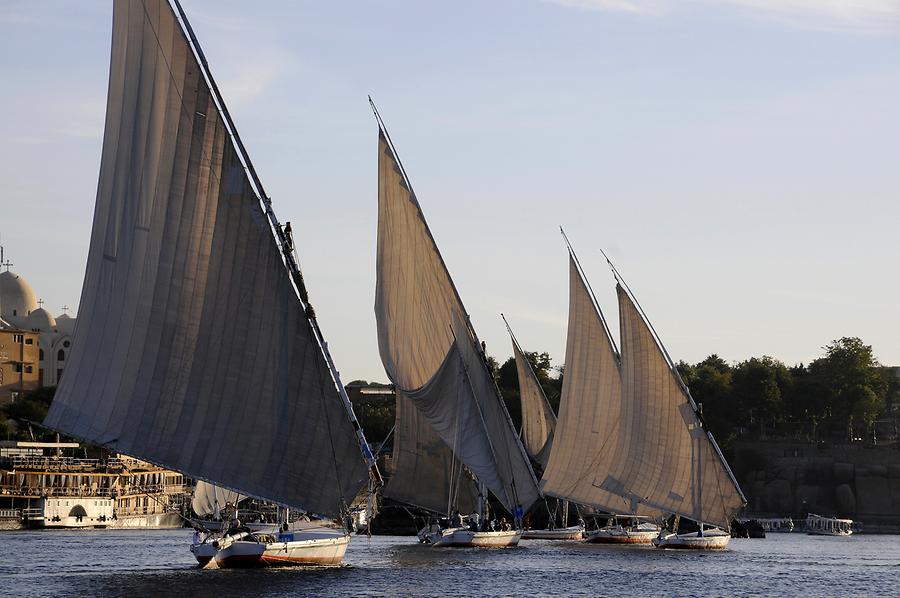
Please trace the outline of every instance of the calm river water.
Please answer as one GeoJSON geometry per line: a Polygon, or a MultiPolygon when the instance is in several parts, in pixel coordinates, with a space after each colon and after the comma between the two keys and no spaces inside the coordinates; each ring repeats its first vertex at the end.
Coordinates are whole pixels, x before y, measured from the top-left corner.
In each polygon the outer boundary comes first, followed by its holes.
{"type": "Polygon", "coordinates": [[[732,540],[729,551],[718,553],[689,553],[638,547],[613,547],[549,541],[523,541],[519,548],[493,550],[475,549],[442,549],[416,544],[414,537],[355,537],[346,555],[348,566],[330,569],[198,570],[188,548],[191,530],[145,531],[29,531],[0,533],[0,595],[25,597],[52,596],[117,596],[136,598],[144,596],[416,596],[439,595],[499,596],[652,596],[786,595],[791,596],[900,596],[900,536],[860,535],[847,538],[814,537],[801,534],[772,534],[765,540],[732,540]]]}

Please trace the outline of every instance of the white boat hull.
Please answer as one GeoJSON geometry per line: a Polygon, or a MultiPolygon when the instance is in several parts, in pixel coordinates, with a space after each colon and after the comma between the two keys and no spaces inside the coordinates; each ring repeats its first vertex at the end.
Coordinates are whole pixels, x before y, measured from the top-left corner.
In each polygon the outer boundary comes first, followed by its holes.
{"type": "Polygon", "coordinates": [[[297,532],[295,533],[279,534],[273,542],[257,541],[251,538],[241,538],[219,548],[214,557],[218,567],[225,568],[245,567],[314,566],[341,565],[351,537],[342,533],[338,534],[331,532],[297,532]]]}
{"type": "Polygon", "coordinates": [[[204,542],[202,543],[196,543],[191,546],[191,551],[197,560],[199,565],[203,567],[210,563],[214,558],[219,549],[210,542],[204,542]]]}
{"type": "Polygon", "coordinates": [[[581,540],[584,536],[584,528],[580,526],[570,527],[551,530],[527,530],[522,533],[522,539],[567,540],[581,540]]]}
{"type": "Polygon", "coordinates": [[[808,535],[831,536],[842,537],[846,537],[852,535],[852,530],[833,531],[813,530],[809,530],[806,532],[808,535]]]}
{"type": "Polygon", "coordinates": [[[607,527],[586,533],[585,542],[590,543],[617,544],[651,544],[653,540],[659,536],[659,530],[632,530],[623,528],[619,526],[607,527]]]}
{"type": "Polygon", "coordinates": [[[452,547],[481,547],[496,548],[517,546],[521,538],[521,532],[512,530],[508,531],[481,531],[475,532],[465,528],[451,528],[439,532],[429,533],[424,536],[424,541],[435,546],[452,547]]]}
{"type": "Polygon", "coordinates": [[[652,544],[658,548],[673,549],[716,550],[721,550],[727,548],[731,535],[721,530],[714,530],[705,530],[702,535],[696,532],[681,534],[669,533],[661,534],[652,540],[652,544]]]}

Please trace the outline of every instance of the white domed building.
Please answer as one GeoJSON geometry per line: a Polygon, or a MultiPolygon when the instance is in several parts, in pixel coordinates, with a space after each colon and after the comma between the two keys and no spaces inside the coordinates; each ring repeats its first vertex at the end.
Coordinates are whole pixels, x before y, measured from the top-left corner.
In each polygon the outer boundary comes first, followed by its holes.
{"type": "Polygon", "coordinates": [[[42,308],[42,301],[38,301],[30,284],[24,278],[12,271],[0,272],[0,328],[14,329],[39,333],[39,374],[40,386],[56,386],[61,377],[71,349],[76,319],[64,313],[56,319],[48,310],[42,308]]]}

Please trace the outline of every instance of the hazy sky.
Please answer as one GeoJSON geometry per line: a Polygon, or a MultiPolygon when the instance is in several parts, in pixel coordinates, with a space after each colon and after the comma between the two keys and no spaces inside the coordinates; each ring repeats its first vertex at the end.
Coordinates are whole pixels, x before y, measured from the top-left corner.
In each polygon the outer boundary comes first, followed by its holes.
{"type": "MultiPolygon", "coordinates": [[[[549,351],[557,364],[564,359],[568,263],[558,227],[565,226],[611,323],[617,327],[614,286],[599,249],[607,250],[636,293],[674,358],[697,361],[714,351],[730,361],[768,353],[791,364],[816,358],[827,341],[844,335],[861,336],[885,364],[900,364],[900,0],[515,0],[266,2],[183,0],[246,145],[283,221],[292,220],[309,291],[343,378],[386,379],[377,352],[374,317],[377,128],[365,98],[371,92],[382,111],[443,255],[488,350],[502,360],[511,353],[499,312],[505,312],[525,349],[549,351]]],[[[0,234],[14,269],[28,279],[53,313],[79,300],[94,202],[105,108],[112,1],[0,0],[0,234]]]]}

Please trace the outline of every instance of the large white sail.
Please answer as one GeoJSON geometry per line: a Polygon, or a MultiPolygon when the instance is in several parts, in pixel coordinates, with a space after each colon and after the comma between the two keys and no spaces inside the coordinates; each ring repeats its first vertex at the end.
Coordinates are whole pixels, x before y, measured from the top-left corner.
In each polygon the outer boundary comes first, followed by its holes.
{"type": "Polygon", "coordinates": [[[70,361],[45,423],[54,429],[240,492],[320,514],[337,515],[368,479],[352,413],[341,395],[314,320],[295,290],[303,283],[285,267],[292,259],[276,244],[277,222],[256,191],[263,192],[209,75],[196,56],[170,5],[164,0],[122,0],[114,3],[112,51],[106,123],[96,205],[78,325],[70,361]]]}
{"type": "Polygon", "coordinates": [[[229,505],[234,506],[245,497],[234,491],[219,487],[201,480],[195,486],[191,503],[191,506],[195,514],[202,517],[209,516],[217,516],[229,505]]]}
{"type": "Polygon", "coordinates": [[[449,514],[454,508],[463,513],[473,512],[477,504],[477,490],[473,478],[453,455],[452,451],[434,431],[431,426],[407,396],[397,393],[392,461],[394,472],[383,491],[384,496],[403,503],[423,508],[431,512],[449,514]]]}
{"type": "Polygon", "coordinates": [[[700,522],[727,528],[735,514],[745,502],[740,490],[711,435],[701,424],[692,401],[653,332],[627,292],[621,285],[617,285],[622,353],[622,384],[623,396],[616,470],[599,484],[602,488],[662,511],[681,515],[700,522]]]}
{"type": "Polygon", "coordinates": [[[557,419],[535,374],[527,358],[522,351],[512,331],[507,324],[511,339],[518,377],[522,418],[521,436],[523,444],[531,458],[540,463],[542,467],[546,468],[554,435],[557,419]]]}
{"type": "Polygon", "coordinates": [[[657,511],[602,488],[600,483],[617,469],[618,449],[622,434],[621,419],[623,397],[618,355],[601,312],[596,305],[571,252],[569,258],[569,312],[565,367],[558,421],[548,463],[541,481],[543,491],[550,495],[610,512],[649,515],[660,515],[657,511]]]}
{"type": "Polygon", "coordinates": [[[378,142],[379,202],[376,299],[375,306],[380,352],[384,367],[399,393],[409,398],[455,455],[511,512],[519,503],[527,509],[539,496],[533,472],[484,361],[484,356],[419,206],[384,133],[380,129],[378,142]]]}

